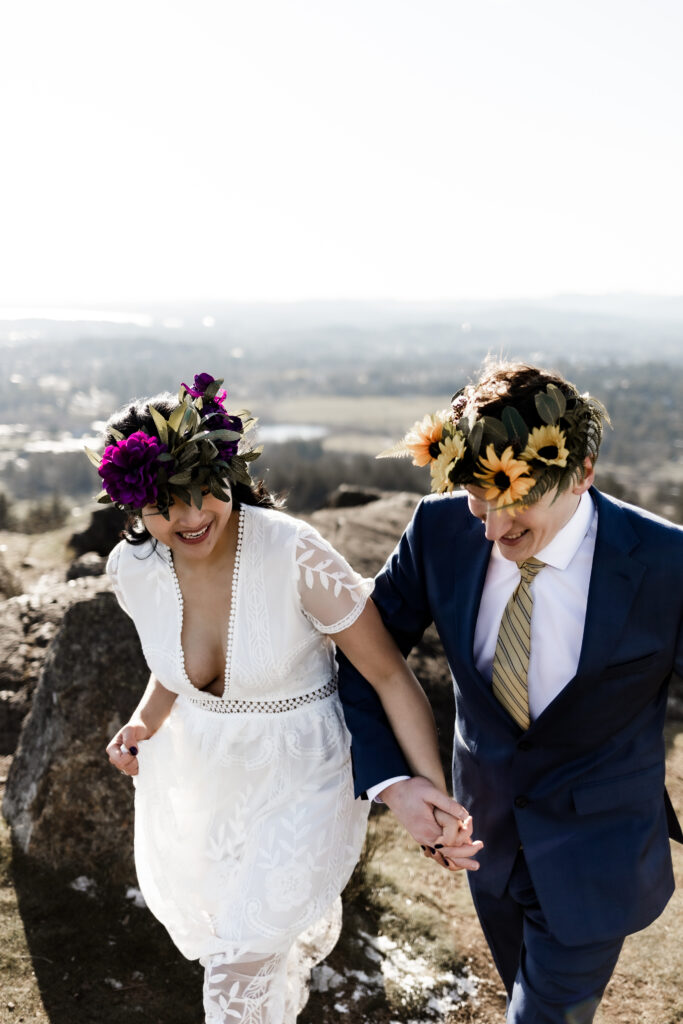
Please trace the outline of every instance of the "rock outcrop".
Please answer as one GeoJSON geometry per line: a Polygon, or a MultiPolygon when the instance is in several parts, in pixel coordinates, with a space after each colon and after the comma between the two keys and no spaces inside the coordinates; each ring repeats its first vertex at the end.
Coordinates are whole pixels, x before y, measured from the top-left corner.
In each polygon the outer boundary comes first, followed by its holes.
{"type": "Polygon", "coordinates": [[[88,552],[94,552],[103,557],[107,556],[116,544],[126,521],[127,515],[111,504],[97,509],[92,514],[89,526],[83,531],[72,535],[68,543],[78,557],[88,552]]]}
{"type": "Polygon", "coordinates": [[[73,592],[66,601],[55,601],[62,619],[47,652],[8,778],[3,813],[12,827],[14,841],[26,853],[42,863],[113,880],[132,881],[132,782],[112,770],[104,753],[106,743],[128,717],[143,690],[148,674],[133,624],[120,609],[105,580],[83,579],[65,587],[73,592]]]}

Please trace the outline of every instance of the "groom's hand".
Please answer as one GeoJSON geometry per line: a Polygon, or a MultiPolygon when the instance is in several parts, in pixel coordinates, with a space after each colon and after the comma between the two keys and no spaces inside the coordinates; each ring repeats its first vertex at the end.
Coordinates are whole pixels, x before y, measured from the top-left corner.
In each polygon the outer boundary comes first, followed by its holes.
{"type": "Polygon", "coordinates": [[[438,789],[425,778],[416,777],[394,783],[382,791],[381,797],[417,842],[431,852],[433,857],[444,867],[450,866],[436,849],[436,844],[443,844],[444,832],[435,817],[435,808],[461,823],[463,846],[458,846],[455,866],[476,870],[478,866],[477,862],[471,859],[481,848],[482,844],[470,842],[471,820],[466,810],[460,804],[438,789]]]}

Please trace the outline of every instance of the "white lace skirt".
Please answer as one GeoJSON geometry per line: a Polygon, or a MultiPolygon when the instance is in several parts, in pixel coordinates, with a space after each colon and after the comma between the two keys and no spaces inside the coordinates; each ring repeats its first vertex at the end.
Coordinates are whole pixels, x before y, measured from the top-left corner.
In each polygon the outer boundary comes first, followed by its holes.
{"type": "MultiPolygon", "coordinates": [[[[207,967],[207,986],[212,973],[216,1000],[242,999],[245,988],[258,989],[267,973],[284,973],[297,943],[309,965],[319,959],[314,949],[316,932],[323,957],[336,940],[339,925],[337,900],[352,871],[363,845],[369,802],[354,799],[348,735],[336,693],[313,704],[281,713],[218,714],[178,697],[168,720],[150,740],[140,743],[136,796],[135,856],[140,887],[148,905],[186,958],[200,958],[207,967]],[[245,968],[231,980],[218,977],[228,964],[245,968]]],[[[206,1020],[271,1021],[271,1017],[246,1014],[238,1010],[206,1020]]],[[[297,1001],[290,991],[287,1002],[297,1001]]]]}

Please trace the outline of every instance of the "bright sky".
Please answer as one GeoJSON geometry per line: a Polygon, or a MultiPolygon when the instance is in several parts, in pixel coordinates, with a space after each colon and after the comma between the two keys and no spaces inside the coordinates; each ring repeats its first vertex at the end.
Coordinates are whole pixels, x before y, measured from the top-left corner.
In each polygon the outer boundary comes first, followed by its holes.
{"type": "Polygon", "coordinates": [[[683,293],[683,117],[683,4],[678,0],[118,0],[14,0],[0,9],[0,306],[29,303],[114,303],[159,300],[438,299],[529,297],[567,291],[683,293]]]}

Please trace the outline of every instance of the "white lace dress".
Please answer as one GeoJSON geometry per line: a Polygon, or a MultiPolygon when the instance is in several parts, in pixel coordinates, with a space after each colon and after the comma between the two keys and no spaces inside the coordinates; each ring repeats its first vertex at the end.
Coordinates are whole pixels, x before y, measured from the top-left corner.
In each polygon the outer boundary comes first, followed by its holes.
{"type": "Polygon", "coordinates": [[[336,691],[334,647],[327,635],[351,626],[362,610],[374,583],[359,577],[312,527],[283,513],[246,506],[239,510],[239,538],[233,581],[223,696],[201,694],[186,676],[181,641],[183,606],[170,549],[161,544],[135,547],[122,542],[113,550],[107,567],[119,602],[136,624],[147,663],[164,686],[178,694],[169,718],[152,738],[139,744],[139,774],[136,780],[135,858],[140,887],[147,903],[186,958],[200,958],[206,969],[204,997],[207,1024],[280,1024],[294,1020],[300,1006],[300,979],[334,946],[340,927],[340,894],[361,852],[369,802],[354,800],[348,736],[336,691]]]}

